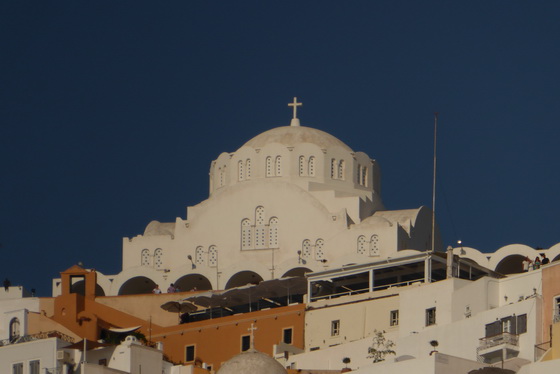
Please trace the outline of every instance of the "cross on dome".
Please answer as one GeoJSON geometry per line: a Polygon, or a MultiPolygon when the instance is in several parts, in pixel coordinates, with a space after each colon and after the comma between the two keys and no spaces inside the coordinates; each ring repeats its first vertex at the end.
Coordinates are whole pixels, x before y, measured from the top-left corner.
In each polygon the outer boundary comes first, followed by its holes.
{"type": "Polygon", "coordinates": [[[258,328],[253,325],[255,324],[251,323],[251,327],[247,330],[250,331],[250,348],[253,349],[254,349],[254,331],[258,330],[258,328]]]}
{"type": "Polygon", "coordinates": [[[297,107],[304,105],[300,102],[297,102],[297,97],[294,97],[293,102],[287,105],[293,107],[293,118],[292,118],[290,126],[300,126],[300,122],[298,118],[297,117],[297,107]]]}

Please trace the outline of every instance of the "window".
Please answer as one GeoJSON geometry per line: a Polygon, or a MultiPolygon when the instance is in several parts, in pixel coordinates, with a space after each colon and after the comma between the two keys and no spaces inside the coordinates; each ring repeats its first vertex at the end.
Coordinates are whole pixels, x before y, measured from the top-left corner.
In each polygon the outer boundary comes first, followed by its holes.
{"type": "Polygon", "coordinates": [[[40,361],[38,360],[33,360],[29,362],[29,374],[40,374],[40,361]]]}
{"type": "Polygon", "coordinates": [[[283,330],[283,337],[282,341],[287,344],[292,344],[293,330],[292,328],[288,328],[283,330]]]}
{"type": "Polygon", "coordinates": [[[390,326],[398,326],[399,322],[399,310],[394,310],[390,311],[390,326]]]}
{"type": "Polygon", "coordinates": [[[255,220],[256,224],[255,229],[255,248],[260,249],[265,248],[265,233],[266,229],[265,224],[265,212],[264,207],[260,206],[256,208],[255,215],[255,220]]]}
{"type": "Polygon", "coordinates": [[[197,264],[203,264],[204,260],[204,250],[202,246],[198,246],[196,249],[195,254],[195,259],[197,264]]]}
{"type": "Polygon", "coordinates": [[[244,352],[250,349],[251,342],[251,338],[250,335],[243,335],[241,339],[241,351],[244,352]]]}
{"type": "Polygon", "coordinates": [[[275,160],[275,162],[276,176],[280,176],[282,175],[281,162],[281,156],[277,156],[275,160]]]}
{"type": "Polygon", "coordinates": [[[244,219],[241,224],[242,228],[242,249],[248,249],[252,248],[252,230],[251,223],[249,219],[244,219]]]}
{"type": "Polygon", "coordinates": [[[9,330],[10,336],[10,340],[13,341],[20,337],[20,322],[18,318],[14,318],[10,321],[9,330]]]}
{"type": "Polygon", "coordinates": [[[244,161],[240,160],[238,162],[238,179],[239,181],[243,181],[244,179],[244,167],[243,162],[244,161]]]}
{"type": "Polygon", "coordinates": [[[213,245],[209,247],[208,262],[208,266],[212,267],[216,267],[217,265],[218,258],[218,254],[216,246],[213,245]]]}
{"type": "Polygon", "coordinates": [[[345,178],[344,179],[345,168],[345,164],[344,160],[340,160],[338,164],[338,179],[340,180],[344,180],[345,178]]]}
{"type": "Polygon", "coordinates": [[[319,239],[316,241],[315,248],[315,256],[316,260],[322,260],[324,257],[324,248],[323,250],[324,245],[324,241],[323,239],[319,239]]]}
{"type": "Polygon", "coordinates": [[[337,164],[335,159],[331,159],[331,177],[333,180],[336,176],[336,172],[337,164]]]}
{"type": "Polygon", "coordinates": [[[251,159],[247,159],[246,162],[246,167],[245,169],[246,173],[246,179],[251,179],[251,159]]]}
{"type": "Polygon", "coordinates": [[[366,240],[365,236],[362,235],[358,237],[357,242],[357,253],[360,254],[365,254],[366,250],[366,240]]]}
{"type": "Polygon", "coordinates": [[[150,264],[150,254],[148,249],[143,249],[141,253],[141,265],[144,266],[149,266],[150,264]]]}
{"type": "Polygon", "coordinates": [[[274,217],[272,217],[269,222],[269,248],[278,248],[278,218],[274,217]]]}
{"type": "Polygon", "coordinates": [[[501,321],[502,325],[502,332],[507,333],[512,333],[512,323],[511,318],[506,318],[501,321]]]}
{"type": "Polygon", "coordinates": [[[307,239],[303,241],[302,246],[302,257],[303,257],[307,258],[311,256],[311,244],[310,240],[307,239]]]}
{"type": "Polygon", "coordinates": [[[331,321],[331,336],[339,336],[340,332],[340,320],[333,320],[335,321],[331,321]]]}
{"type": "Polygon", "coordinates": [[[103,366],[107,366],[108,364],[107,359],[105,358],[101,359],[98,360],[98,365],[103,366]]]}
{"type": "Polygon", "coordinates": [[[517,316],[516,327],[516,333],[519,334],[526,333],[527,331],[527,314],[524,314],[517,316]]]}
{"type": "Polygon", "coordinates": [[[194,361],[195,357],[195,345],[190,345],[185,347],[185,362],[190,362],[194,361]]]}
{"type": "Polygon", "coordinates": [[[370,243],[370,256],[379,256],[379,238],[377,234],[373,234],[375,235],[372,235],[370,243]]]}
{"type": "Polygon", "coordinates": [[[304,156],[300,156],[299,159],[299,175],[301,176],[305,176],[305,158],[304,156]]]}
{"type": "Polygon", "coordinates": [[[436,325],[436,309],[435,307],[433,308],[426,309],[426,326],[436,325]]]}
{"type": "Polygon", "coordinates": [[[12,374],[23,374],[23,363],[14,363],[12,367],[12,374]]]}
{"type": "Polygon", "coordinates": [[[316,157],[312,156],[309,158],[308,171],[308,175],[312,177],[316,176],[315,175],[315,158],[316,157]]]}
{"type": "Polygon", "coordinates": [[[163,251],[161,250],[163,249],[159,248],[154,251],[154,267],[157,269],[161,269],[163,265],[162,256],[163,251]]]}
{"type": "Polygon", "coordinates": [[[272,175],[272,159],[269,155],[266,159],[266,177],[271,177],[272,175]]]}

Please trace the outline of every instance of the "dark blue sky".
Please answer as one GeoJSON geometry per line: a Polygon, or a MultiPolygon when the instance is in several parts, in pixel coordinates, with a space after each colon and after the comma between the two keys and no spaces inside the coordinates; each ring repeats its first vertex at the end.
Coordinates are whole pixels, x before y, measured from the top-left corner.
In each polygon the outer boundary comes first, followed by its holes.
{"type": "Polygon", "coordinates": [[[108,275],[121,270],[121,238],[141,234],[151,220],[172,221],[178,216],[185,218],[185,207],[207,198],[209,163],[223,151],[234,151],[250,138],[270,128],[289,124],[292,112],[286,105],[295,95],[305,104],[299,112],[302,124],[332,133],[356,151],[363,151],[380,163],[382,171],[382,196],[388,210],[431,206],[433,135],[433,112],[439,111],[439,170],[437,215],[446,246],[462,239],[465,245],[489,252],[513,242],[548,248],[560,241],[559,207],[560,31],[560,3],[556,1],[347,1],[135,1],[57,2],[4,0],[0,5],[0,98],[1,122],[0,277],[50,296],[51,278],[79,261],[108,275]]]}

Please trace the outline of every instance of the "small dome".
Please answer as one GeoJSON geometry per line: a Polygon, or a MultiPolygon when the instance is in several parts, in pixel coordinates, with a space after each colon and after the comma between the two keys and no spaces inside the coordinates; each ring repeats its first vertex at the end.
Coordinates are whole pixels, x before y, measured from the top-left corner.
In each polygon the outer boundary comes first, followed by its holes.
{"type": "Polygon", "coordinates": [[[288,146],[294,146],[301,143],[308,143],[315,144],[322,149],[327,149],[334,146],[340,147],[352,153],[352,149],[344,143],[335,137],[323,131],[303,126],[282,126],[266,131],[256,136],[243,145],[257,149],[259,149],[270,143],[279,143],[288,146]]]}
{"type": "Polygon", "coordinates": [[[223,364],[218,371],[218,374],[237,374],[241,373],[262,374],[286,374],[287,372],[281,364],[271,357],[265,354],[252,349],[235,356],[223,364]]]}

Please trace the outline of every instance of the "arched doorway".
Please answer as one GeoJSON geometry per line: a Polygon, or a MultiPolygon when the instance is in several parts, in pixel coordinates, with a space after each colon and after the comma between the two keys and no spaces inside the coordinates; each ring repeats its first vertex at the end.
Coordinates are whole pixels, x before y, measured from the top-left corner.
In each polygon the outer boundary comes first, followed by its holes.
{"type": "Polygon", "coordinates": [[[18,318],[13,318],[10,322],[9,327],[9,331],[10,341],[13,342],[19,338],[20,336],[20,322],[18,318]]]}
{"type": "Polygon", "coordinates": [[[522,263],[525,257],[524,255],[510,255],[501,260],[496,267],[495,271],[501,274],[507,275],[510,274],[523,273],[523,265],[522,263]]]}
{"type": "Polygon", "coordinates": [[[288,271],[283,275],[282,274],[282,278],[288,277],[303,276],[307,273],[311,272],[311,270],[307,268],[303,267],[296,267],[298,268],[294,268],[288,271]]]}
{"type": "Polygon", "coordinates": [[[232,276],[227,283],[225,288],[227,289],[237,287],[243,286],[249,284],[257,284],[263,281],[262,277],[256,273],[251,271],[241,271],[232,276]]]}
{"type": "Polygon", "coordinates": [[[174,284],[180,291],[203,290],[211,290],[212,288],[211,282],[204,276],[200,274],[188,274],[178,279],[174,284]]]}
{"type": "MultiPolygon", "coordinates": [[[[85,295],[85,283],[82,279],[81,281],[75,283],[71,285],[71,288],[70,293],[75,293],[79,294],[83,296],[85,295]]],[[[105,296],[105,293],[102,287],[98,284],[96,284],[95,292],[95,296],[105,296]]]]}
{"type": "Polygon", "coordinates": [[[156,284],[155,282],[148,278],[143,276],[138,276],[128,280],[121,286],[119,290],[118,295],[127,295],[140,294],[151,293],[154,288],[155,288],[156,284]]]}

